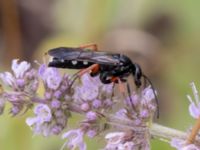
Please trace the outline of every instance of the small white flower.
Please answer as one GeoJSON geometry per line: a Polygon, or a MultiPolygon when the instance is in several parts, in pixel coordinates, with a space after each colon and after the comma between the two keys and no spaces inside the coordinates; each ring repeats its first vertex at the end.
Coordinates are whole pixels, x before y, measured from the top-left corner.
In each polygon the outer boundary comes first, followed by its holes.
{"type": "Polygon", "coordinates": [[[47,84],[48,88],[55,90],[58,88],[62,80],[62,77],[58,70],[59,69],[53,68],[48,68],[44,65],[41,65],[40,69],[39,70],[39,74],[46,84],[47,84]]]}
{"type": "Polygon", "coordinates": [[[30,67],[31,66],[30,63],[26,62],[27,61],[23,61],[19,63],[18,64],[18,59],[14,59],[12,62],[12,67],[11,67],[17,79],[18,78],[22,78],[25,72],[28,71],[28,70],[30,67]]]}
{"type": "Polygon", "coordinates": [[[67,132],[62,135],[62,138],[65,138],[69,140],[66,142],[65,143],[61,149],[62,150],[67,146],[69,149],[74,149],[79,148],[79,150],[86,150],[87,148],[85,143],[84,142],[83,137],[84,133],[79,129],[75,130],[71,130],[67,132]]]}
{"type": "Polygon", "coordinates": [[[49,107],[47,105],[43,104],[40,104],[36,106],[34,110],[34,112],[36,116],[37,117],[27,118],[26,121],[27,125],[30,126],[35,125],[33,124],[39,125],[39,126],[45,122],[50,122],[52,117],[51,111],[49,107]]]}

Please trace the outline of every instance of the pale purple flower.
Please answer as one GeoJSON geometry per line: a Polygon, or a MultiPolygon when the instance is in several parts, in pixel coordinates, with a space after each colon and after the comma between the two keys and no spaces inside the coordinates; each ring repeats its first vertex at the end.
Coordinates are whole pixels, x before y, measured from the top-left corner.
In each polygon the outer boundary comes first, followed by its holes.
{"type": "Polygon", "coordinates": [[[99,93],[98,86],[91,85],[89,82],[88,85],[83,85],[75,88],[75,92],[74,99],[78,100],[79,101],[91,101],[97,98],[97,97],[99,93]]]}
{"type": "Polygon", "coordinates": [[[96,120],[98,118],[96,113],[91,111],[87,113],[86,112],[86,116],[87,120],[92,121],[96,120]]]}
{"type": "Polygon", "coordinates": [[[67,147],[67,148],[72,150],[78,148],[80,149],[78,150],[86,150],[86,144],[85,144],[83,139],[84,133],[79,129],[75,129],[77,130],[71,130],[63,134],[62,137],[63,139],[67,139],[67,140],[64,145],[63,144],[62,150],[64,150],[65,147],[67,147]]]}
{"type": "Polygon", "coordinates": [[[48,68],[44,65],[42,65],[39,70],[39,74],[45,83],[47,84],[48,88],[55,90],[58,88],[62,80],[62,77],[58,70],[59,69],[53,68],[48,68]]]}
{"type": "Polygon", "coordinates": [[[95,100],[94,100],[92,104],[94,108],[98,108],[102,106],[102,101],[97,99],[95,100]]]}
{"type": "Polygon", "coordinates": [[[195,100],[192,99],[190,95],[187,95],[187,97],[189,100],[190,101],[189,110],[191,116],[196,119],[200,117],[200,101],[199,97],[198,92],[194,83],[193,81],[190,85],[191,85],[194,97],[195,100]]]}
{"type": "Polygon", "coordinates": [[[27,118],[26,121],[26,122],[28,126],[32,126],[34,125],[39,126],[46,122],[50,122],[52,118],[51,110],[50,109],[47,105],[43,104],[40,104],[36,106],[34,110],[34,112],[36,116],[36,117],[31,118],[27,118]]]}
{"type": "Polygon", "coordinates": [[[90,138],[92,138],[96,136],[97,135],[97,131],[95,130],[90,130],[87,132],[87,136],[90,138]]]}
{"type": "Polygon", "coordinates": [[[147,109],[143,109],[145,110],[140,111],[140,117],[143,118],[148,118],[149,116],[149,111],[147,109]]]}
{"type": "Polygon", "coordinates": [[[26,71],[27,72],[29,70],[31,65],[29,65],[31,64],[25,61],[21,61],[23,62],[18,63],[18,59],[14,59],[12,62],[12,67],[11,67],[17,79],[18,78],[23,78],[23,77],[26,71]]]}
{"type": "Polygon", "coordinates": [[[86,112],[90,110],[90,107],[88,103],[85,103],[81,104],[81,110],[85,112],[86,112]]]}
{"type": "Polygon", "coordinates": [[[60,134],[63,129],[61,126],[57,125],[56,124],[53,128],[52,126],[51,132],[55,135],[56,135],[60,134]]]}
{"type": "Polygon", "coordinates": [[[61,106],[61,102],[59,100],[55,99],[54,98],[51,102],[51,107],[54,108],[59,108],[61,106]]]}
{"type": "Polygon", "coordinates": [[[18,60],[16,59],[12,61],[12,66],[11,66],[13,73],[13,74],[9,72],[0,73],[0,78],[4,84],[8,85],[10,88],[9,90],[5,91],[2,92],[2,98],[11,103],[13,108],[12,107],[10,112],[14,115],[14,116],[18,114],[22,111],[24,107],[26,107],[25,111],[30,108],[31,108],[32,104],[33,104],[32,99],[35,96],[38,86],[39,83],[37,74],[35,69],[32,69],[30,63],[26,62],[27,61],[18,62],[18,60]]]}
{"type": "Polygon", "coordinates": [[[20,105],[13,105],[13,106],[10,111],[10,113],[14,116],[18,114],[22,109],[20,105]]]}
{"type": "Polygon", "coordinates": [[[58,134],[62,131],[63,127],[60,126],[53,123],[53,118],[51,110],[48,105],[42,104],[40,104],[35,107],[34,112],[36,116],[34,117],[27,118],[26,121],[27,125],[30,126],[35,134],[41,134],[45,136],[48,136],[52,134],[58,134]]]}

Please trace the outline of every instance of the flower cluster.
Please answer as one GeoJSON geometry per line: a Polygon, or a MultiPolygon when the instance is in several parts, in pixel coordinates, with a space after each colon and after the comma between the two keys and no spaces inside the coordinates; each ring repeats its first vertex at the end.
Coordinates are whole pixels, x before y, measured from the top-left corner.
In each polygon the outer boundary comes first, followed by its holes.
{"type": "Polygon", "coordinates": [[[14,59],[12,63],[12,71],[13,73],[10,72],[0,73],[0,78],[4,84],[8,86],[10,90],[6,91],[4,91],[3,87],[1,87],[0,100],[0,111],[2,115],[5,105],[6,102],[10,102],[12,105],[12,109],[11,107],[10,113],[14,116],[18,114],[26,107],[25,111],[30,108],[31,108],[32,104],[33,104],[31,98],[35,96],[38,87],[39,81],[36,69],[32,69],[30,64],[25,61],[18,63],[18,59],[14,59]]]}
{"type": "Polygon", "coordinates": [[[12,67],[13,74],[9,72],[1,73],[0,76],[2,83],[8,86],[10,90],[6,90],[2,86],[0,101],[0,112],[3,113],[5,102],[9,102],[13,105],[10,112],[14,115],[17,115],[26,105],[26,108],[33,108],[29,106],[35,105],[33,117],[28,117],[26,120],[27,125],[30,126],[35,134],[41,134],[45,136],[56,135],[62,133],[62,138],[67,139],[67,140],[63,146],[63,150],[66,146],[70,149],[78,148],[82,150],[86,150],[86,145],[84,141],[84,134],[91,138],[101,134],[105,131],[109,130],[112,126],[115,127],[116,132],[110,133],[106,136],[107,144],[104,149],[136,149],[140,147],[147,149],[149,146],[149,141],[150,137],[149,132],[146,127],[151,120],[156,108],[154,101],[153,102],[154,96],[152,89],[149,87],[145,89],[139,94],[133,93],[131,97],[126,98],[124,101],[120,100],[118,96],[113,96],[114,84],[102,84],[98,77],[92,77],[87,73],[82,76],[80,81],[71,85],[70,75],[65,74],[61,74],[57,68],[50,68],[43,64],[37,69],[32,69],[30,64],[24,61],[18,63],[18,60],[13,60],[12,67]],[[67,126],[68,121],[72,114],[72,112],[78,113],[84,116],[82,121],[78,124],[76,128],[63,133],[64,130],[67,126]],[[117,118],[122,120],[132,120],[134,129],[125,129],[120,125],[113,124],[109,114],[113,114],[113,118],[117,118]],[[42,95],[37,93],[42,85],[44,92],[42,95]],[[145,130],[135,130],[139,127],[145,130]]]}
{"type": "Polygon", "coordinates": [[[100,81],[99,76],[92,78],[88,72],[83,75],[75,83],[72,76],[61,72],[56,68],[50,68],[43,64],[37,69],[32,68],[30,64],[26,61],[18,62],[18,60],[13,60],[12,65],[12,72],[8,72],[0,73],[0,80],[2,84],[0,87],[0,114],[3,114],[6,102],[11,103],[10,113],[15,116],[21,113],[25,113],[28,109],[34,108],[33,110],[34,116],[26,118],[27,125],[33,130],[34,134],[39,134],[46,136],[62,134],[62,138],[66,140],[62,148],[86,150],[87,146],[84,140],[84,136],[91,138],[107,133],[105,137],[107,143],[103,150],[136,150],[140,149],[145,150],[150,150],[150,137],[158,137],[170,140],[171,146],[179,150],[196,150],[200,149],[199,143],[200,139],[196,138],[196,136],[200,127],[200,101],[198,93],[194,84],[191,83],[195,100],[192,99],[191,96],[187,96],[190,102],[189,109],[191,116],[199,121],[197,125],[192,129],[190,137],[187,133],[178,132],[165,127],[161,127],[152,123],[154,115],[157,110],[157,106],[155,100],[155,93],[150,86],[145,88],[140,92],[132,92],[130,96],[125,97],[122,95],[114,93],[114,84],[104,84],[100,81]],[[74,113],[82,114],[82,118],[73,129],[65,131],[67,129],[70,119],[74,113]],[[174,132],[181,135],[174,136],[169,134],[174,132]],[[165,135],[165,130],[171,131],[165,135]],[[43,93],[41,95],[41,88],[43,93]]]}
{"type": "Polygon", "coordinates": [[[45,65],[41,65],[38,72],[43,84],[44,88],[44,94],[43,98],[35,98],[35,101],[42,103],[43,104],[39,104],[35,107],[34,112],[36,116],[31,118],[27,118],[26,123],[33,128],[34,133],[37,134],[42,134],[45,136],[60,134],[67,126],[67,122],[69,117],[70,117],[70,112],[68,109],[68,104],[71,102],[70,91],[68,90],[69,86],[69,82],[67,74],[62,76],[59,72],[58,69],[45,67],[47,66],[45,65]]]}

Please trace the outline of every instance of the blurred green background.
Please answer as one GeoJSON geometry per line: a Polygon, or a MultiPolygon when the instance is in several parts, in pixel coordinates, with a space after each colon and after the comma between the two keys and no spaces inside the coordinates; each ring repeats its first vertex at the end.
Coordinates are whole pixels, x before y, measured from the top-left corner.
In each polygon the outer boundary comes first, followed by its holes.
{"type": "MultiPolygon", "coordinates": [[[[160,108],[160,118],[155,121],[164,125],[182,130],[187,130],[187,128],[193,124],[194,120],[189,117],[188,110],[188,101],[185,95],[192,92],[188,84],[193,80],[196,84],[198,89],[200,89],[200,72],[199,68],[200,60],[200,0],[170,0],[166,1],[156,0],[110,0],[104,1],[86,0],[82,1],[76,0],[1,0],[0,3],[0,71],[10,70],[11,59],[18,58],[33,62],[34,59],[42,60],[43,55],[48,49],[60,46],[72,46],[76,47],[82,45],[92,43],[98,44],[100,50],[124,53],[131,57],[133,61],[138,62],[142,67],[146,75],[150,77],[159,94],[160,108]]],[[[26,116],[20,116],[13,118],[8,115],[8,109],[0,119],[0,150],[59,150],[64,141],[57,137],[50,137],[46,138],[39,136],[33,136],[31,131],[25,123],[26,116]]],[[[103,138],[88,140],[88,149],[90,150],[102,148],[103,138]]],[[[167,143],[152,140],[152,149],[156,149],[171,150],[167,143]]]]}

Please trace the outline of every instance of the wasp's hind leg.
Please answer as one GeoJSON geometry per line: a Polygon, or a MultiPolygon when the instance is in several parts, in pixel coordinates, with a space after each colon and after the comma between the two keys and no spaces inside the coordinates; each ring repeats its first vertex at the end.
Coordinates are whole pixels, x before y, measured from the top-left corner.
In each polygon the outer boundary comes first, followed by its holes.
{"type": "Polygon", "coordinates": [[[119,77],[115,77],[111,75],[109,74],[111,73],[105,72],[100,74],[100,78],[101,82],[105,84],[114,83],[114,84],[118,83],[119,85],[119,90],[125,98],[125,88],[122,82],[123,82],[119,77]]]}
{"type": "Polygon", "coordinates": [[[113,82],[112,92],[111,95],[111,101],[113,99],[114,95],[114,90],[116,83],[115,81],[114,83],[112,79],[113,78],[108,79],[106,78],[110,75],[109,74],[108,72],[105,72],[100,74],[100,79],[103,84],[109,84],[113,82]]]}
{"type": "Polygon", "coordinates": [[[86,44],[88,45],[83,45],[78,48],[87,49],[87,48],[95,51],[98,51],[98,47],[97,44],[86,44]]]}

